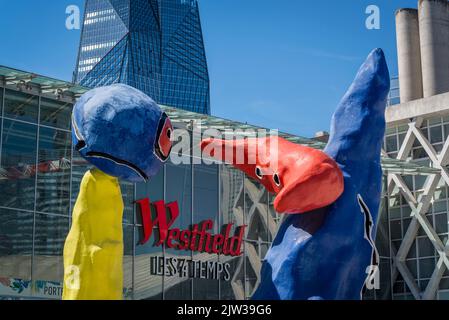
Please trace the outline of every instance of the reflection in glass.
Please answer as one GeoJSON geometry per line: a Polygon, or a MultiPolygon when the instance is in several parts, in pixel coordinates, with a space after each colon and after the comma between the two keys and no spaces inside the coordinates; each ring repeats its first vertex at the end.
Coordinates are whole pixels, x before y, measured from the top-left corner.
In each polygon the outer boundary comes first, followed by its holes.
{"type": "Polygon", "coordinates": [[[31,265],[32,243],[33,213],[4,209],[0,209],[0,287],[3,291],[5,286],[9,288],[13,281],[11,278],[31,281],[31,265]]]}
{"type": "Polygon", "coordinates": [[[419,259],[419,274],[420,278],[430,278],[432,275],[434,271],[435,267],[435,259],[433,258],[428,258],[422,259],[423,258],[419,259]]]}
{"type": "Polygon", "coordinates": [[[79,193],[81,181],[85,174],[88,170],[94,167],[79,155],[78,151],[73,150],[73,156],[71,164],[72,166],[72,173],[71,196],[72,208],[73,208],[79,193]]]}
{"type": "Polygon", "coordinates": [[[4,120],[2,142],[1,168],[0,185],[0,206],[30,210],[34,210],[35,186],[36,158],[36,144],[37,126],[8,120],[4,120]]]}
{"type": "MultiPolygon", "coordinates": [[[[220,215],[221,225],[225,225],[230,223],[234,224],[233,234],[235,230],[235,226],[244,225],[244,220],[243,182],[244,176],[241,172],[227,165],[222,165],[220,168],[220,215]]],[[[235,257],[220,255],[219,260],[223,263],[229,263],[231,266],[230,270],[231,276],[231,281],[220,281],[220,299],[227,300],[244,299],[244,283],[243,256],[235,257]]]]}
{"type": "Polygon", "coordinates": [[[425,257],[435,256],[435,249],[430,239],[426,237],[422,238],[419,238],[417,239],[418,243],[418,248],[419,256],[420,258],[425,257]]]}
{"type": "Polygon", "coordinates": [[[49,213],[68,215],[70,203],[70,173],[71,165],[70,161],[71,155],[71,140],[70,133],[63,131],[41,127],[39,135],[38,167],[37,186],[37,211],[49,213]]]}
{"type": "MultiPolygon", "coordinates": [[[[207,232],[215,234],[220,232],[218,213],[219,209],[218,198],[218,165],[194,165],[194,201],[193,220],[195,224],[207,220],[213,221],[214,228],[207,232]]],[[[219,297],[219,280],[211,279],[193,279],[193,300],[217,300],[219,297]]],[[[218,262],[218,255],[204,252],[193,252],[193,260],[218,262]]]]}
{"type": "Polygon", "coordinates": [[[32,95],[16,91],[5,89],[4,110],[4,116],[9,118],[21,120],[36,123],[37,121],[38,110],[39,100],[37,96],[32,95]]]}
{"type": "Polygon", "coordinates": [[[124,207],[123,217],[123,221],[124,223],[133,224],[134,222],[134,192],[135,184],[133,183],[128,182],[124,181],[120,181],[120,186],[124,207]]]}
{"type": "Polygon", "coordinates": [[[62,283],[63,281],[63,253],[64,243],[69,230],[69,221],[68,217],[56,216],[36,213],[34,248],[35,252],[34,257],[33,278],[37,281],[48,281],[62,283]]]}
{"type": "MultiPolygon", "coordinates": [[[[134,299],[152,299],[159,300],[163,298],[163,274],[152,274],[151,268],[153,261],[152,259],[163,258],[163,250],[162,246],[157,247],[154,245],[155,241],[155,233],[157,233],[157,228],[153,228],[153,235],[147,243],[143,245],[140,243],[143,238],[143,231],[140,210],[136,209],[136,218],[135,237],[134,241],[135,245],[135,251],[134,274],[135,279],[134,286],[134,299]]],[[[160,170],[158,174],[147,183],[140,183],[136,185],[136,200],[148,198],[152,201],[162,200],[164,197],[164,170],[160,170]]],[[[152,207],[152,212],[153,220],[155,217],[155,211],[152,207]]]]}
{"type": "Polygon", "coordinates": [[[163,283],[163,275],[152,274],[151,268],[152,260],[159,257],[163,259],[163,250],[162,246],[156,247],[154,244],[153,237],[144,245],[140,244],[142,237],[142,227],[138,225],[135,229],[135,237],[134,241],[135,245],[134,278],[134,299],[138,300],[149,299],[160,300],[162,299],[163,283]]]}
{"type": "Polygon", "coordinates": [[[123,286],[124,290],[124,299],[129,300],[133,298],[132,274],[133,270],[133,230],[133,226],[124,225],[123,230],[124,248],[123,267],[123,276],[124,282],[123,286]]]}
{"type": "Polygon", "coordinates": [[[40,115],[40,124],[50,126],[67,130],[70,130],[71,116],[73,105],[70,103],[43,98],[41,98],[40,115]]]}
{"type": "Polygon", "coordinates": [[[439,234],[448,232],[448,224],[447,213],[443,213],[445,214],[441,214],[435,215],[435,231],[439,234]]]}
{"type": "MultiPolygon", "coordinates": [[[[156,176],[152,177],[150,181],[146,183],[140,183],[136,184],[136,201],[141,200],[147,198],[152,202],[162,200],[164,199],[164,169],[161,169],[156,176]]],[[[136,216],[136,224],[142,225],[140,212],[137,209],[136,216]]],[[[154,209],[152,213],[154,217],[154,209]]]]}
{"type": "MultiPolygon", "coordinates": [[[[179,216],[171,228],[188,229],[192,222],[192,173],[190,165],[173,165],[167,162],[166,169],[166,203],[177,201],[180,212],[179,216]]],[[[192,299],[192,281],[189,277],[171,276],[164,276],[164,298],[168,300],[179,299],[184,299],[188,300],[192,299]]],[[[191,260],[192,255],[191,251],[184,251],[173,249],[165,248],[165,258],[178,258],[191,260]]]]}
{"type": "Polygon", "coordinates": [[[430,133],[430,143],[436,143],[443,142],[442,126],[440,125],[439,125],[435,127],[432,127],[429,129],[430,133]]]}

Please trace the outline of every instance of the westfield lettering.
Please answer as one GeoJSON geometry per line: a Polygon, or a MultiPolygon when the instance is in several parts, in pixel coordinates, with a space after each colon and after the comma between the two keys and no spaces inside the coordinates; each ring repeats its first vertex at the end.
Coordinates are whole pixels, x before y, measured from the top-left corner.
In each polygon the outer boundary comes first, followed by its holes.
{"type": "Polygon", "coordinates": [[[155,242],[156,246],[166,245],[169,248],[180,250],[186,250],[233,256],[238,256],[242,255],[241,248],[244,232],[246,226],[239,226],[236,230],[235,234],[231,235],[233,224],[228,224],[223,227],[223,234],[212,234],[207,230],[212,230],[215,223],[211,220],[206,220],[199,224],[194,224],[189,230],[182,230],[178,228],[170,229],[180,214],[178,203],[174,202],[166,204],[163,200],[154,202],[153,205],[155,212],[154,219],[152,216],[151,204],[150,199],[146,198],[141,200],[136,201],[140,209],[143,227],[143,236],[140,244],[144,244],[148,242],[153,233],[154,227],[157,226],[158,238],[155,242]]]}

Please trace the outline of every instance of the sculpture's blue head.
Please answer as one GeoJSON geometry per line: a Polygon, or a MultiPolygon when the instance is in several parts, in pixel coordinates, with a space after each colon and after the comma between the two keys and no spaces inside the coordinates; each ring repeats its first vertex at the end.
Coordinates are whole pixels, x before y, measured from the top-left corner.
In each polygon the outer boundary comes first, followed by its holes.
{"type": "Polygon", "coordinates": [[[170,120],[155,102],[141,91],[123,84],[115,84],[110,86],[93,89],[82,96],[74,107],[72,118],[72,136],[75,149],[88,161],[107,174],[132,182],[146,181],[157,173],[169,156],[172,146],[171,137],[173,130],[170,120]]]}

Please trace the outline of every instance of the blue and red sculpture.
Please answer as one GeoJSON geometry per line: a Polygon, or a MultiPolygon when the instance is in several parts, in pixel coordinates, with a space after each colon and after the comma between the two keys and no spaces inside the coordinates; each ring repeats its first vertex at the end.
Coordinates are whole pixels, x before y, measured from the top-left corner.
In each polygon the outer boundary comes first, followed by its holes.
{"type": "MultiPolygon", "coordinates": [[[[258,156],[255,165],[231,163],[266,186],[268,190],[277,193],[275,208],[278,212],[289,213],[279,230],[262,266],[260,284],[252,299],[312,300],[319,299],[359,299],[367,280],[371,281],[379,261],[374,242],[379,205],[381,197],[382,176],[380,155],[385,128],[385,107],[390,84],[389,73],[382,49],[375,49],[368,57],[360,69],[353,83],[343,98],[332,119],[330,139],[324,153],[305,147],[299,148],[279,138],[278,153],[270,156],[279,158],[276,169],[266,165],[269,161],[258,156]]],[[[272,140],[247,139],[233,142],[214,139],[207,139],[202,142],[202,150],[243,146],[248,159],[251,145],[271,144],[272,140]]],[[[211,152],[211,156],[223,159],[222,154],[211,152]]]]}

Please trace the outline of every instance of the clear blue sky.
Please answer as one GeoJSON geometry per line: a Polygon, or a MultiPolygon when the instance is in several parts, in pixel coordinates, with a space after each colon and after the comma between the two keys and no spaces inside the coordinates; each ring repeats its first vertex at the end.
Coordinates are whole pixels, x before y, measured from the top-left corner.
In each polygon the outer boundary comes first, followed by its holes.
{"type": "MultiPolygon", "coordinates": [[[[318,130],[328,130],[331,115],[365,57],[372,48],[380,47],[385,50],[392,75],[397,74],[397,69],[394,12],[399,7],[417,7],[417,0],[324,0],[318,1],[292,0],[200,0],[201,16],[211,80],[211,106],[213,115],[264,126],[304,136],[312,136],[318,130]],[[365,28],[366,8],[370,4],[378,5],[381,15],[381,30],[369,30],[365,28]]],[[[70,80],[75,64],[80,31],[68,31],[65,27],[65,8],[71,4],[83,6],[84,0],[0,0],[0,64],[65,80],[70,80]]]]}

